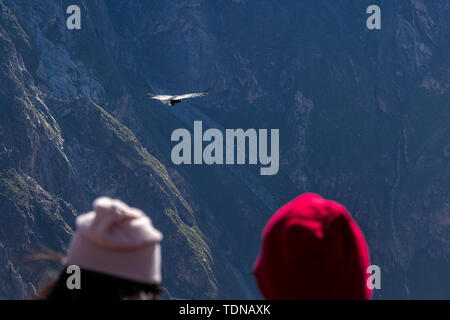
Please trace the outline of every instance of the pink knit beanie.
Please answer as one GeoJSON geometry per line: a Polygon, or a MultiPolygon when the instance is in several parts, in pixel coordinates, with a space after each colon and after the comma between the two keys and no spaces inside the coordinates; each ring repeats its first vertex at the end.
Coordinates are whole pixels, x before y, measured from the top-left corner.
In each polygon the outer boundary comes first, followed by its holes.
{"type": "Polygon", "coordinates": [[[94,211],[79,216],[76,221],[77,230],[71,242],[65,262],[66,265],[76,265],[83,269],[99,272],[126,279],[149,284],[159,284],[161,280],[161,252],[160,243],[162,235],[152,224],[151,219],[138,209],[129,207],[121,201],[103,197],[94,201],[94,211]]]}

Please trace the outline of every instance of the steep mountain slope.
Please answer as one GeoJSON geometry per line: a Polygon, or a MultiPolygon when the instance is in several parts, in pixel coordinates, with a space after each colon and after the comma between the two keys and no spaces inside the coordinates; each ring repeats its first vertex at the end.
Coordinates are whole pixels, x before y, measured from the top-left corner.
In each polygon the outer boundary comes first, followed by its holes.
{"type": "MultiPolygon", "coordinates": [[[[366,10],[372,1],[318,1],[314,3],[295,1],[280,3],[273,1],[200,1],[166,2],[155,5],[117,0],[106,2],[116,31],[133,53],[140,80],[157,90],[161,88],[192,89],[192,82],[199,86],[214,88],[214,94],[204,103],[192,103],[188,111],[177,109],[171,113],[181,119],[185,128],[195,119],[202,119],[214,127],[235,128],[281,128],[281,169],[277,177],[260,177],[254,173],[231,172],[271,211],[300,192],[315,191],[342,202],[349,207],[366,233],[372,251],[373,263],[382,267],[384,277],[383,290],[376,292],[376,297],[399,298],[450,297],[449,276],[445,277],[449,266],[448,244],[450,228],[448,221],[449,184],[447,143],[450,68],[448,15],[450,6],[447,1],[380,1],[382,12],[382,31],[370,31],[365,28],[366,10]]],[[[207,172],[183,167],[176,170],[185,176],[194,171],[196,179],[207,172]]],[[[177,126],[165,122],[160,129],[168,135],[177,126]]],[[[152,111],[141,111],[148,120],[152,111]]],[[[236,221],[229,218],[230,226],[236,221]]]]}
{"type": "Polygon", "coordinates": [[[37,284],[37,275],[18,268],[20,257],[40,246],[65,251],[75,215],[89,209],[94,198],[100,195],[117,196],[149,213],[164,233],[164,281],[170,294],[176,297],[252,298],[258,296],[250,271],[259,247],[260,232],[271,213],[284,203],[303,191],[315,191],[346,204],[364,230],[372,253],[372,263],[382,266],[382,290],[376,292],[376,298],[450,298],[450,264],[449,85],[450,81],[448,0],[412,0],[378,1],[382,11],[382,31],[370,31],[365,28],[366,8],[372,1],[295,1],[199,0],[177,1],[110,0],[106,1],[0,0],[2,11],[0,23],[0,46],[1,164],[2,221],[10,221],[14,228],[0,227],[0,276],[9,284],[0,295],[15,298],[33,291],[30,283],[37,284]],[[191,128],[193,121],[202,119],[205,127],[228,128],[280,128],[280,173],[274,177],[261,177],[255,167],[174,166],[170,159],[170,133],[179,127],[191,128]],[[141,99],[147,90],[157,93],[199,90],[211,87],[209,97],[169,110],[141,99]],[[65,28],[65,8],[71,3],[82,6],[82,30],[70,31],[65,28]],[[22,242],[11,242],[15,235],[24,233],[27,238],[22,242]],[[49,239],[47,228],[53,228],[49,239]]]}
{"type": "Polygon", "coordinates": [[[2,298],[19,298],[33,295],[38,275],[20,271],[21,262],[29,255],[48,249],[63,253],[67,246],[76,214],[90,209],[92,200],[101,195],[116,196],[150,213],[155,223],[166,235],[165,245],[167,261],[164,265],[165,283],[170,288],[169,294],[185,297],[217,297],[217,284],[212,269],[212,255],[204,236],[197,224],[195,214],[171,180],[165,167],[144,148],[131,131],[103,109],[87,98],[64,100],[58,99],[44,87],[36,83],[36,64],[30,64],[42,58],[38,52],[29,63],[21,54],[38,50],[22,28],[13,12],[1,2],[1,10],[1,101],[2,161],[0,190],[2,215],[1,236],[2,283],[7,283],[0,292],[2,298]]]}

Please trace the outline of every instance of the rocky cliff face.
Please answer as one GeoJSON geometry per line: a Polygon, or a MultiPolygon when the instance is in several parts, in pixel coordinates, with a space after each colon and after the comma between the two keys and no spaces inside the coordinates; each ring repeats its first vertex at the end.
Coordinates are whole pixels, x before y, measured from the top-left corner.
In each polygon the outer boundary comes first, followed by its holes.
{"type": "MultiPolygon", "coordinates": [[[[59,44],[53,44],[40,32],[46,32],[38,28],[25,31],[15,13],[1,2],[1,98],[2,112],[1,123],[2,139],[1,204],[2,208],[1,249],[2,285],[0,293],[3,298],[20,298],[32,295],[39,284],[39,273],[27,271],[37,268],[28,267],[22,272],[23,260],[29,255],[50,249],[62,253],[66,250],[72,231],[76,214],[89,210],[93,199],[103,194],[121,198],[147,211],[166,236],[166,255],[165,274],[169,293],[182,297],[216,297],[218,291],[216,278],[213,272],[211,251],[204,235],[198,226],[194,212],[170,178],[165,166],[147,151],[132,132],[104,109],[93,102],[97,83],[98,94],[106,95],[106,89],[86,70],[77,67],[81,62],[72,61],[68,49],[59,44]],[[197,288],[201,293],[193,292],[191,288],[197,288]],[[85,96],[75,99],[75,95],[85,96]]],[[[20,6],[16,3],[12,8],[35,26],[46,23],[52,16],[36,14],[46,5],[42,2],[35,8],[26,5],[20,6]]]]}
{"type": "Polygon", "coordinates": [[[0,298],[29,297],[42,280],[38,271],[50,266],[22,264],[22,258],[45,248],[64,253],[72,231],[75,216],[89,209],[97,195],[116,196],[148,213],[164,233],[164,283],[170,296],[185,298],[248,298],[259,297],[249,272],[259,248],[260,233],[267,219],[279,206],[301,192],[313,191],[345,203],[365,232],[371,251],[373,263],[382,266],[382,288],[375,297],[390,298],[450,298],[450,194],[449,29],[450,6],[446,0],[381,1],[382,31],[370,31],[365,28],[365,11],[371,1],[287,1],[282,4],[274,1],[168,1],[160,2],[114,0],[70,1],[0,0],[0,137],[1,172],[0,177],[0,298]],[[194,120],[203,120],[204,126],[220,128],[280,128],[280,174],[262,178],[254,167],[174,166],[170,160],[170,133],[178,127],[191,127],[194,120]],[[169,110],[142,100],[144,92],[178,92],[208,88],[213,91],[206,99],[169,110]],[[82,7],[82,31],[68,31],[65,26],[65,8],[72,3],[82,7]]]}

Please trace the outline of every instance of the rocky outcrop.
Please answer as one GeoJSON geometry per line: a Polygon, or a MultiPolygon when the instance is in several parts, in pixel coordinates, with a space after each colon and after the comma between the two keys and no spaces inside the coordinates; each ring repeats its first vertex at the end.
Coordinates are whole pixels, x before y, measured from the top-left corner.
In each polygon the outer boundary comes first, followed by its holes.
{"type": "MultiPolygon", "coordinates": [[[[1,288],[0,297],[18,299],[32,296],[43,283],[40,273],[44,273],[53,266],[27,259],[33,255],[45,253],[49,250],[63,254],[67,248],[77,214],[90,209],[93,199],[101,195],[117,197],[148,212],[166,236],[164,272],[168,294],[183,297],[217,297],[217,282],[212,268],[213,260],[209,246],[197,224],[194,212],[173,183],[164,165],[151,155],[130,130],[88,97],[76,98],[66,92],[71,92],[67,74],[55,74],[46,64],[51,54],[41,46],[49,40],[32,41],[28,34],[21,26],[16,15],[1,1],[0,35],[1,67],[1,152],[0,193],[1,201],[0,254],[2,282],[7,284],[1,288]],[[35,56],[27,62],[23,55],[34,52],[35,56]]],[[[59,50],[57,55],[66,63],[63,52],[59,50]]],[[[75,88],[83,93],[83,85],[75,88]]]]}

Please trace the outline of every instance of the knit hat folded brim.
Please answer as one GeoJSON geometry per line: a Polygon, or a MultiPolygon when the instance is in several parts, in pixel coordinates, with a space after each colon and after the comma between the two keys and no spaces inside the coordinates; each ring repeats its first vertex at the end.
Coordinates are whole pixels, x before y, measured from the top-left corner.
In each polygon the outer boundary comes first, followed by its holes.
{"type": "Polygon", "coordinates": [[[161,246],[162,234],[154,228],[150,219],[141,210],[129,207],[121,201],[108,198],[100,198],[94,202],[94,211],[82,215],[77,218],[77,231],[72,240],[65,261],[65,265],[76,265],[87,270],[99,272],[118,277],[143,283],[156,284],[161,283],[161,246]]]}

